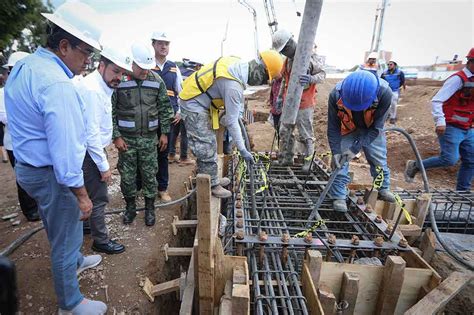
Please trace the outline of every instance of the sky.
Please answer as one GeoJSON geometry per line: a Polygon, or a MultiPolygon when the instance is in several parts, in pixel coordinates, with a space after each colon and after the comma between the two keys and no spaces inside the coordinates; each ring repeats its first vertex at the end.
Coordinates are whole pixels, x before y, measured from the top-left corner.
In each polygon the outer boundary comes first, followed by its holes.
{"type": "MultiPolygon", "coordinates": [[[[210,62],[221,56],[221,43],[227,30],[227,37],[223,46],[224,55],[235,55],[247,60],[253,59],[255,55],[253,15],[236,0],[209,0],[205,1],[189,0],[82,0],[98,11],[101,18],[99,22],[107,37],[112,38],[128,45],[135,40],[149,41],[152,31],[165,31],[171,39],[169,60],[180,60],[184,57],[205,63],[210,62]]],[[[442,60],[449,60],[457,53],[462,59],[474,44],[474,0],[449,0],[439,1],[417,0],[391,0],[386,12],[381,49],[393,51],[393,58],[400,66],[433,64],[437,56],[442,60]]],[[[318,46],[318,53],[326,56],[326,63],[341,68],[349,68],[363,62],[364,54],[370,47],[376,9],[381,0],[324,0],[315,40],[318,46]]],[[[304,0],[273,0],[279,28],[289,29],[298,38],[302,17],[297,16],[296,11],[304,12],[304,0]]],[[[264,0],[248,1],[257,11],[257,21],[259,50],[271,48],[271,37],[264,8],[264,0]]],[[[55,8],[65,1],[59,0],[51,0],[55,8]]]]}

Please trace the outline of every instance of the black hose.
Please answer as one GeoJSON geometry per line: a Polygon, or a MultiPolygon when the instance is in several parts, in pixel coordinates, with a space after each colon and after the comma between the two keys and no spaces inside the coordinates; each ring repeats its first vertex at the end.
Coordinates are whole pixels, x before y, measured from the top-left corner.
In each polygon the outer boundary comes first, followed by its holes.
{"type": "MultiPolygon", "coordinates": [[[[436,237],[439,242],[449,255],[461,264],[472,271],[474,271],[474,265],[467,261],[454,250],[447,245],[443,240],[438,228],[433,207],[431,202],[429,208],[429,212],[431,224],[436,237]]],[[[420,154],[413,139],[408,132],[401,128],[395,127],[385,128],[385,131],[393,131],[398,132],[405,136],[414,152],[416,157],[417,165],[421,173],[424,185],[424,189],[426,193],[430,193],[429,183],[425,168],[424,168],[420,154]]]]}

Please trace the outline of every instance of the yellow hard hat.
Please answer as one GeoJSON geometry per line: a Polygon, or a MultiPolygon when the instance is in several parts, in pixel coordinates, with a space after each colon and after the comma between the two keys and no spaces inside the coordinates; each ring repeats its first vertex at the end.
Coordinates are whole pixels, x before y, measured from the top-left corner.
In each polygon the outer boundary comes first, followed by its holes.
{"type": "Polygon", "coordinates": [[[283,60],[281,56],[277,51],[273,50],[268,50],[260,52],[260,57],[265,65],[269,77],[270,82],[276,75],[280,73],[283,65],[283,60]]]}

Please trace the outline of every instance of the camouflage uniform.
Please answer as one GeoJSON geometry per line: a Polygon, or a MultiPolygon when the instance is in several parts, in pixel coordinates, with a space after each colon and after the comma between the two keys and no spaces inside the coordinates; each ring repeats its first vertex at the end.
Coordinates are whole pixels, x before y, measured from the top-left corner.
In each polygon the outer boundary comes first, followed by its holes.
{"type": "Polygon", "coordinates": [[[158,170],[157,159],[157,132],[159,127],[162,134],[170,133],[170,125],[173,115],[173,111],[164,82],[157,74],[149,71],[146,81],[129,79],[121,83],[112,96],[113,139],[122,137],[128,147],[127,151],[119,153],[118,169],[121,176],[121,190],[125,198],[135,198],[137,189],[136,184],[137,172],[140,172],[143,183],[143,195],[147,198],[155,198],[157,189],[156,174],[158,170]]]}

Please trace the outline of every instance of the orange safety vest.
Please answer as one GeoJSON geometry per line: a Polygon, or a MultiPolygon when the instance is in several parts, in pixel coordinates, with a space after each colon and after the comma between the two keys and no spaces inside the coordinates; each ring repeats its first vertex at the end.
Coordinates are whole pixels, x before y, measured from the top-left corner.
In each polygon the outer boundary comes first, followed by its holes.
{"type": "MultiPolygon", "coordinates": [[[[337,114],[341,122],[341,135],[346,135],[355,131],[357,127],[354,122],[353,119],[352,111],[346,107],[343,103],[341,97],[337,102],[337,114]]],[[[364,121],[367,127],[370,127],[374,121],[375,111],[379,103],[375,102],[368,109],[364,110],[364,121]]]]}
{"type": "Polygon", "coordinates": [[[462,81],[462,88],[452,95],[447,101],[443,103],[443,110],[445,117],[446,123],[453,125],[459,128],[467,130],[474,127],[474,77],[468,78],[462,70],[452,76],[456,75],[460,77],[462,81]]]}
{"type": "MultiPolygon", "coordinates": [[[[304,89],[301,98],[299,109],[304,109],[309,108],[315,105],[316,103],[316,92],[317,94],[316,84],[310,84],[308,88],[304,89]]],[[[286,100],[285,99],[289,85],[290,76],[291,72],[291,68],[288,64],[288,59],[286,59],[283,67],[281,72],[283,77],[284,77],[285,83],[283,95],[283,100],[286,100]]]]}

